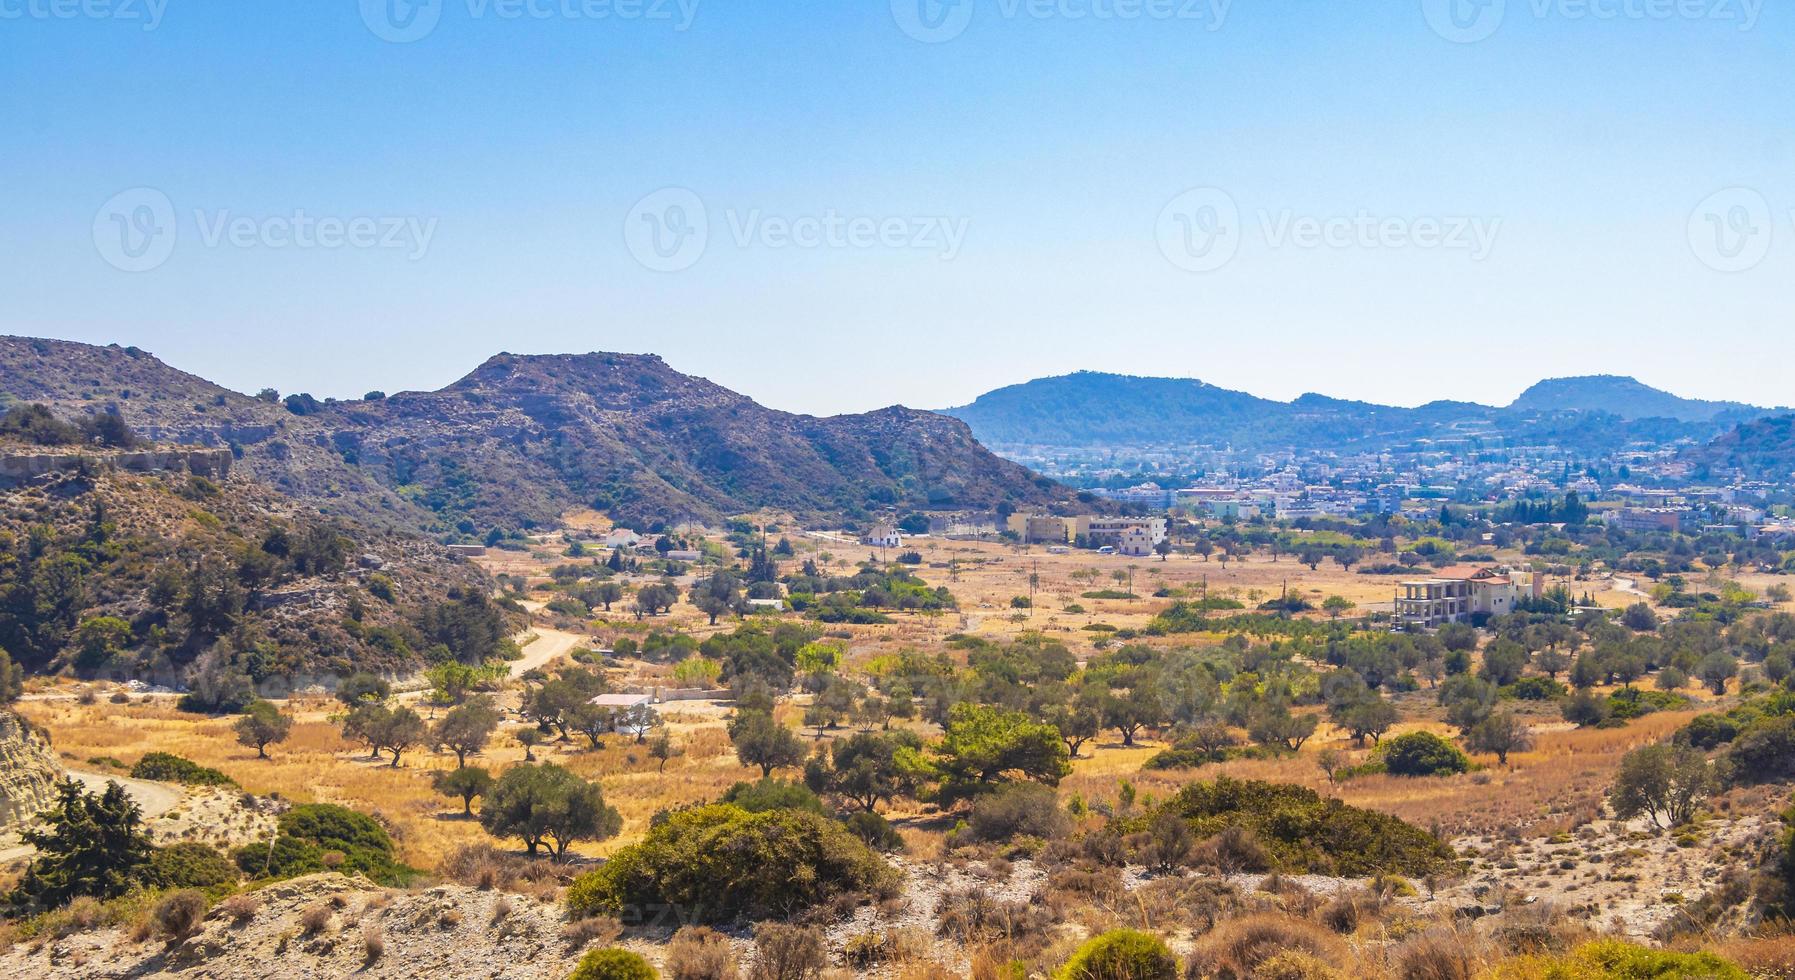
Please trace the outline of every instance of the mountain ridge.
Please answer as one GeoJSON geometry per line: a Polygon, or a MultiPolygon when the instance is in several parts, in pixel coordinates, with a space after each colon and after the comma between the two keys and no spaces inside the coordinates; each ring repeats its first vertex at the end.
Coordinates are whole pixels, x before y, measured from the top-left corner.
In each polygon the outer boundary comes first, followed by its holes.
{"type": "Polygon", "coordinates": [[[998,447],[1035,446],[1082,448],[1123,445],[1225,445],[1245,451],[1303,448],[1388,449],[1418,440],[1462,437],[1466,428],[1503,437],[1569,440],[1583,448],[1617,448],[1629,441],[1707,441],[1736,425],[1773,412],[1744,404],[1686,399],[1616,375],[1550,379],[1530,387],[1515,403],[1501,407],[1442,399],[1412,408],[1337,398],[1310,391],[1286,403],[1192,379],[1146,377],[1084,371],[997,388],[966,405],[942,411],[967,422],[982,441],[998,447]]]}
{"type": "Polygon", "coordinates": [[[443,389],[349,402],[300,402],[295,410],[224,389],[134,349],[22,338],[0,338],[0,393],[19,401],[44,401],[65,415],[116,409],[132,425],[165,440],[232,446],[245,471],[327,511],[450,537],[550,525],[570,509],[595,505],[623,522],[646,527],[774,508],[808,516],[866,517],[888,508],[945,509],[1059,505],[1071,501],[1071,491],[987,451],[963,422],[939,414],[897,407],[856,415],[817,417],[775,411],[709,380],[679,373],[657,355],[620,354],[494,355],[443,389]]]}

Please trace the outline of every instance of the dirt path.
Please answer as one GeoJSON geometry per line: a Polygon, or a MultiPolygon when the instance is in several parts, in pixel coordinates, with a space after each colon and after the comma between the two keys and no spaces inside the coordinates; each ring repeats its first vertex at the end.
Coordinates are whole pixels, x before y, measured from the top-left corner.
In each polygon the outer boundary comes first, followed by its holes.
{"type": "MultiPolygon", "coordinates": [[[[153,820],[178,806],[186,797],[186,793],[177,786],[120,776],[71,771],[66,774],[79,782],[90,792],[99,793],[104,792],[108,782],[118,782],[141,808],[144,821],[153,820]]],[[[36,850],[26,844],[0,849],[0,865],[31,857],[36,850]]]]}
{"type": "Polygon", "coordinates": [[[1611,580],[1617,591],[1633,595],[1646,600],[1651,600],[1651,595],[1638,589],[1636,580],[1631,578],[1615,577],[1611,580]]]}
{"type": "Polygon", "coordinates": [[[536,639],[523,648],[523,657],[510,665],[510,676],[515,679],[532,670],[543,667],[565,656],[575,648],[587,642],[586,638],[569,632],[538,626],[519,636],[520,641],[524,636],[534,635],[536,639]]]}

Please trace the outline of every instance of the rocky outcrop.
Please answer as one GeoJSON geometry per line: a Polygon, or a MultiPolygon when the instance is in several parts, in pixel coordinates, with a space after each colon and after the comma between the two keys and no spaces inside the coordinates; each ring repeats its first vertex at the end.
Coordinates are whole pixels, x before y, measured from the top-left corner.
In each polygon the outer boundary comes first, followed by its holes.
{"type": "Polygon", "coordinates": [[[61,771],[46,735],[11,712],[0,711],[0,832],[10,831],[39,812],[52,802],[61,771]]]}
{"type": "Polygon", "coordinates": [[[188,473],[217,480],[228,478],[233,458],[229,449],[181,449],[177,450],[151,450],[108,453],[16,453],[0,455],[0,483],[23,483],[59,474],[104,471],[121,471],[141,473],[162,472],[188,473]]]}

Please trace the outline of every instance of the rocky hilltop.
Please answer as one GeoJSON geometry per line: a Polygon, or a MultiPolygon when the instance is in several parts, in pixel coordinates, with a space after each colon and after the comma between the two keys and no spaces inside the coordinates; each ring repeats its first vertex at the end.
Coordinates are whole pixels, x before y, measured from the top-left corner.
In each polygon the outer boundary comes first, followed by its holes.
{"type": "Polygon", "coordinates": [[[11,712],[0,710],[0,834],[11,832],[52,802],[61,770],[46,734],[11,712]]]}
{"type": "Polygon", "coordinates": [[[861,415],[821,418],[777,412],[716,384],[675,371],[658,357],[615,354],[496,356],[447,389],[352,402],[281,404],[243,396],[169,367],[141,350],[0,337],[0,396],[49,404],[64,415],[114,409],[147,438],[231,447],[246,473],[333,513],[452,536],[552,522],[571,507],[596,506],[631,524],[702,520],[770,507],[807,515],[865,514],[888,507],[989,509],[999,505],[1042,506],[1069,500],[1071,492],[985,450],[964,422],[898,407],[861,415]]]}
{"type": "Polygon", "coordinates": [[[117,410],[140,436],[152,442],[231,450],[239,472],[314,504],[323,512],[376,526],[418,528],[430,523],[429,515],[344,458],[332,441],[330,432],[315,419],[295,415],[282,405],[243,395],[171,367],[135,347],[99,346],[36,338],[0,337],[0,404],[8,400],[46,404],[67,418],[117,410]]]}

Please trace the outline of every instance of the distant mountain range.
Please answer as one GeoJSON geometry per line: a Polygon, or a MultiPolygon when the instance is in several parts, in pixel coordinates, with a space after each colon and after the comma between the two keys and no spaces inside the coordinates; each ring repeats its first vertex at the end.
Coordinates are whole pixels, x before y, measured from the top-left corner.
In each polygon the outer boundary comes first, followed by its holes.
{"type": "Polygon", "coordinates": [[[1308,394],[1290,402],[1280,402],[1187,379],[1152,378],[1084,372],[1002,388],[981,396],[971,404],[943,412],[967,422],[982,442],[1009,452],[1023,446],[1094,450],[1125,447],[1206,445],[1249,452],[1331,449],[1377,451],[1428,440],[1501,439],[1530,443],[1550,442],[1585,452],[1609,451],[1637,443],[1667,443],[1689,438],[1704,442],[1773,411],[1737,403],[1694,401],[1652,388],[1630,378],[1602,376],[1543,381],[1505,408],[1444,400],[1408,409],[1308,394]]]}
{"type": "Polygon", "coordinates": [[[170,367],[141,350],[25,338],[0,338],[0,397],[47,403],[66,416],[116,408],[134,427],[156,438],[192,444],[231,446],[241,456],[239,469],[328,511],[368,522],[450,535],[550,524],[571,508],[594,505],[635,526],[691,519],[707,521],[768,507],[805,515],[866,515],[887,507],[930,509],[1042,506],[1069,502],[1072,491],[988,452],[959,420],[897,407],[860,415],[820,418],[778,412],[708,381],[678,373],[658,357],[604,353],[546,356],[497,355],[448,388],[362,401],[287,405],[242,395],[170,367]]]}

